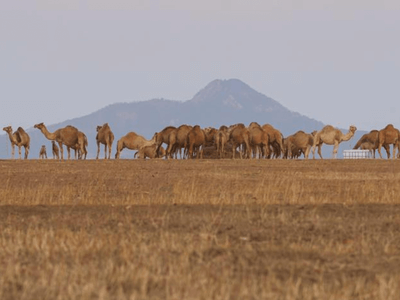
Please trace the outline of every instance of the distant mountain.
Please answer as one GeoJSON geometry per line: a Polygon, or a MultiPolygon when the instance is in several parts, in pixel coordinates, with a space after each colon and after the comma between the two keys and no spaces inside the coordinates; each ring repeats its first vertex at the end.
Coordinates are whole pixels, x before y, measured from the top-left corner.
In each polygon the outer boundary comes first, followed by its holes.
{"type": "MultiPolygon", "coordinates": [[[[324,125],[323,123],[289,110],[276,101],[256,91],[238,79],[230,79],[228,80],[214,80],[201,90],[190,100],[184,102],[160,99],[155,99],[146,101],[126,103],[118,103],[108,106],[88,115],[56,124],[46,124],[50,132],[67,125],[73,125],[86,134],[89,141],[89,153],[88,158],[94,158],[97,150],[96,141],[96,126],[108,122],[115,135],[116,141],[128,132],[133,131],[144,136],[149,139],[157,132],[170,125],[177,126],[184,124],[199,125],[203,127],[212,126],[217,128],[222,125],[229,125],[237,123],[243,123],[247,125],[253,121],[263,124],[268,123],[277,128],[286,136],[301,130],[308,132],[321,129],[324,125]]],[[[47,145],[49,153],[51,142],[45,138],[39,130],[31,128],[27,130],[31,137],[31,147],[30,158],[38,158],[40,145],[47,145]]],[[[0,158],[7,158],[11,156],[10,145],[0,146],[0,158]]],[[[329,158],[332,151],[332,146],[323,146],[325,157],[329,158]]],[[[124,150],[121,157],[132,157],[131,151],[124,150]]],[[[0,140],[9,144],[8,137],[3,136],[0,140]]],[[[113,146],[113,156],[115,152],[116,142],[113,146]]],[[[101,147],[101,157],[105,156],[101,147]]],[[[349,148],[349,142],[347,142],[345,148],[349,148]]],[[[360,136],[359,132],[356,137],[360,136]]]]}

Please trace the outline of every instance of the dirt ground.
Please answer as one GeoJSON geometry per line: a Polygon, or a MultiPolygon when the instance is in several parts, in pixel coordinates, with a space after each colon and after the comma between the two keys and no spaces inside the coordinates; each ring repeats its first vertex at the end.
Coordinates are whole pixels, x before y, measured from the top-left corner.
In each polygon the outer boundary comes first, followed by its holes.
{"type": "Polygon", "coordinates": [[[383,160],[293,161],[220,160],[216,161],[140,161],[136,160],[104,161],[7,161],[0,162],[0,298],[7,299],[398,299],[400,275],[400,162],[383,160]]]}

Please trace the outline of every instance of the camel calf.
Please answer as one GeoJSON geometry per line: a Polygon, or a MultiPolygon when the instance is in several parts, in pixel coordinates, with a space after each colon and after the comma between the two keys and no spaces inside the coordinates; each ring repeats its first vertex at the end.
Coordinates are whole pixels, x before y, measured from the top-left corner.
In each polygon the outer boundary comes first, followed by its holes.
{"type": "MultiPolygon", "coordinates": [[[[157,157],[157,146],[158,145],[154,144],[150,146],[145,146],[141,148],[134,154],[134,158],[140,158],[144,159],[148,158],[152,159],[157,157]]],[[[162,158],[166,155],[166,151],[165,151],[164,147],[161,146],[159,150],[159,157],[162,158]]]]}
{"type": "Polygon", "coordinates": [[[47,160],[47,156],[46,147],[45,145],[42,145],[41,150],[40,148],[39,158],[42,159],[46,158],[47,160]]]}

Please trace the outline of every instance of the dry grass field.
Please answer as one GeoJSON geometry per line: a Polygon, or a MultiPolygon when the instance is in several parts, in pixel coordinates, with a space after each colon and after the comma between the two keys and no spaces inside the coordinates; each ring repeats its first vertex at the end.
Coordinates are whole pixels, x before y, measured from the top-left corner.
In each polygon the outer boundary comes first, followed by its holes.
{"type": "Polygon", "coordinates": [[[142,161],[138,160],[84,161],[0,161],[0,299],[226,299],[400,299],[400,161],[374,160],[314,160],[307,161],[261,160],[142,161]]]}

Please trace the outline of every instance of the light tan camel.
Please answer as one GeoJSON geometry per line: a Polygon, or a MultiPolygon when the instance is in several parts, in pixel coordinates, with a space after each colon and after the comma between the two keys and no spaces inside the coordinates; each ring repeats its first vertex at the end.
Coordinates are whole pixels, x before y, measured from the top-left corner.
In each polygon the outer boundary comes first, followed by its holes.
{"type": "Polygon", "coordinates": [[[44,159],[44,158],[48,159],[47,158],[46,146],[44,145],[42,145],[40,151],[39,155],[39,159],[44,159]]]}
{"type": "Polygon", "coordinates": [[[98,159],[100,151],[100,144],[104,144],[105,159],[109,159],[111,158],[112,146],[114,139],[114,135],[110,128],[108,123],[106,123],[101,126],[97,126],[97,131],[96,140],[98,149],[97,150],[97,154],[96,159],[98,159]],[[107,146],[108,148],[108,158],[107,155],[107,146]]]}
{"type": "Polygon", "coordinates": [[[342,141],[347,141],[351,139],[354,135],[357,129],[355,126],[350,126],[348,133],[344,134],[338,129],[330,125],[326,125],[321,131],[318,131],[314,138],[313,147],[313,159],[315,159],[315,150],[318,146],[318,153],[321,159],[323,159],[321,152],[321,148],[323,143],[330,145],[334,145],[333,152],[333,158],[336,158],[339,145],[342,141]]]}
{"type": "Polygon", "coordinates": [[[243,157],[243,152],[245,153],[245,157],[250,157],[249,131],[245,126],[244,124],[240,123],[239,124],[231,125],[228,130],[229,136],[229,142],[231,142],[232,146],[232,158],[235,159],[235,154],[237,147],[243,146],[243,151],[239,151],[241,160],[243,157]]]}
{"type": "Polygon", "coordinates": [[[59,159],[59,149],[55,142],[56,141],[52,141],[52,149],[53,159],[59,159]]]}
{"type": "Polygon", "coordinates": [[[203,157],[204,146],[206,142],[206,136],[205,131],[201,129],[199,125],[195,125],[192,129],[188,134],[187,140],[188,150],[188,158],[194,158],[194,154],[195,152],[198,159],[203,157]]]}
{"type": "MultiPolygon", "coordinates": [[[[156,150],[157,148],[156,144],[154,144],[150,146],[145,146],[141,148],[134,154],[134,158],[143,159],[149,158],[152,159],[156,158],[157,154],[156,150]]],[[[165,156],[166,152],[164,148],[164,147],[161,146],[160,149],[160,158],[162,158],[165,156]]]]}
{"type": "MultiPolygon", "coordinates": [[[[363,150],[370,150],[373,157],[374,159],[375,157],[375,153],[377,149],[379,144],[379,140],[378,138],[379,134],[379,130],[373,130],[366,134],[365,134],[361,137],[353,148],[354,150],[360,148],[363,150]],[[362,149],[362,145],[366,143],[367,144],[363,146],[368,148],[368,149],[362,149]],[[372,147],[373,148],[369,149],[369,143],[372,147]]],[[[388,154],[390,150],[387,145],[383,145],[383,146],[388,154]]]]}
{"type": "Polygon", "coordinates": [[[156,133],[156,137],[157,151],[159,157],[160,155],[160,148],[163,143],[167,144],[166,153],[166,158],[168,159],[173,156],[172,155],[172,149],[176,142],[177,128],[172,126],[169,126],[165,128],[161,131],[162,132],[156,133]]]}
{"type": "Polygon", "coordinates": [[[63,128],[61,128],[52,133],[48,131],[44,123],[40,123],[33,126],[40,130],[44,134],[47,139],[57,142],[59,146],[61,154],[61,159],[64,159],[63,154],[63,145],[67,146],[68,158],[70,160],[70,148],[78,148],[83,153],[85,153],[84,146],[84,141],[80,138],[78,129],[74,127],[69,125],[63,128]]]}
{"type": "Polygon", "coordinates": [[[224,125],[223,124],[215,134],[214,136],[214,140],[217,150],[217,154],[218,158],[223,158],[226,145],[228,141],[229,136],[228,133],[228,127],[224,125]]]}
{"type": "Polygon", "coordinates": [[[299,153],[303,154],[305,159],[308,159],[311,148],[313,145],[314,137],[317,133],[315,130],[312,134],[308,134],[303,131],[299,131],[287,138],[287,154],[288,158],[297,158],[299,153]]]}
{"type": "MultiPolygon", "coordinates": [[[[269,153],[273,153],[275,158],[276,158],[280,157],[283,150],[283,136],[281,132],[270,124],[263,124],[262,129],[266,132],[267,132],[269,139],[269,148],[273,150],[269,153]]],[[[271,157],[271,155],[268,156],[271,157]]]]}
{"type": "Polygon", "coordinates": [[[8,127],[4,127],[3,130],[6,131],[9,136],[10,141],[11,143],[12,155],[12,159],[14,159],[15,155],[15,146],[19,147],[18,148],[19,154],[19,159],[23,158],[22,157],[21,152],[21,147],[25,147],[25,153],[24,158],[27,159],[29,154],[30,144],[30,138],[28,134],[26,133],[22,127],[18,127],[17,132],[16,130],[13,134],[12,132],[12,128],[13,127],[9,126],[8,127]]]}
{"type": "Polygon", "coordinates": [[[117,145],[116,151],[115,158],[118,159],[120,158],[120,154],[123,149],[126,148],[130,150],[139,150],[144,147],[146,146],[150,146],[156,143],[156,137],[157,133],[155,134],[151,140],[146,140],[143,136],[139,135],[134,132],[130,132],[118,140],[117,145]]]}
{"type": "Polygon", "coordinates": [[[388,124],[385,128],[379,131],[378,138],[378,152],[380,156],[380,158],[382,158],[381,149],[381,147],[386,145],[387,157],[389,160],[390,156],[390,146],[392,143],[393,147],[393,160],[396,156],[396,148],[398,148],[399,144],[399,130],[392,125],[393,124],[388,124]]]}
{"type": "Polygon", "coordinates": [[[269,139],[268,135],[257,122],[251,122],[248,128],[249,132],[249,143],[251,148],[253,152],[253,156],[256,158],[261,158],[269,155],[269,139]]]}
{"type": "Polygon", "coordinates": [[[175,158],[177,158],[178,154],[178,150],[179,152],[180,158],[187,157],[187,153],[185,153],[185,149],[187,149],[187,136],[190,131],[193,127],[189,125],[182,125],[177,128],[176,135],[175,143],[171,151],[175,154],[175,158]],[[184,153],[182,157],[182,149],[184,149],[184,153]]]}

